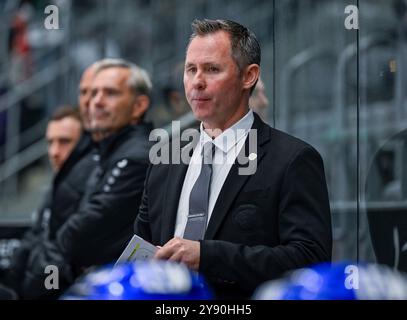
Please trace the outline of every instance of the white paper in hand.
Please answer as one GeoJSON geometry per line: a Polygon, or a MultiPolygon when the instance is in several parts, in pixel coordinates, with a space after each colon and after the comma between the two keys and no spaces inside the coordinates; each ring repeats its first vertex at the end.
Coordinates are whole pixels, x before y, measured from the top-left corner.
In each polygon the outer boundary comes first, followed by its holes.
{"type": "Polygon", "coordinates": [[[136,260],[147,260],[152,259],[155,253],[158,249],[157,247],[138,236],[134,235],[117,261],[115,265],[122,263],[129,262],[136,260]]]}

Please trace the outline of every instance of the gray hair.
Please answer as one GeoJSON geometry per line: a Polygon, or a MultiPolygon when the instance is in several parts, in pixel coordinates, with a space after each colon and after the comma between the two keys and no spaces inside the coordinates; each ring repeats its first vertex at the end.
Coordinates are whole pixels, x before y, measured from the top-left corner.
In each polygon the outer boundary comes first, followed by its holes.
{"type": "Polygon", "coordinates": [[[203,36],[220,31],[225,31],[231,36],[231,42],[232,56],[236,63],[240,71],[241,71],[247,66],[251,64],[256,64],[260,66],[261,58],[261,50],[260,45],[254,33],[247,28],[234,21],[228,20],[211,20],[207,19],[201,20],[196,19],[191,23],[192,32],[189,43],[197,36],[203,36]]]}
{"type": "Polygon", "coordinates": [[[133,91],[135,95],[146,95],[151,98],[152,88],[152,83],[150,78],[148,74],[145,70],[133,63],[127,61],[123,59],[117,59],[107,58],[98,61],[94,64],[96,68],[95,74],[99,73],[102,70],[110,68],[122,68],[129,69],[130,75],[128,80],[128,84],[129,88],[133,91]]]}

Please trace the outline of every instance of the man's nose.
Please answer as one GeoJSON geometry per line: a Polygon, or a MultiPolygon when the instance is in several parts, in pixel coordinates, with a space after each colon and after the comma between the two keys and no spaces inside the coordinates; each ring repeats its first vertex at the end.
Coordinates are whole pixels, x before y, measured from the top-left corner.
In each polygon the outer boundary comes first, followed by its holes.
{"type": "Polygon", "coordinates": [[[104,102],[104,97],[102,93],[98,93],[95,95],[93,95],[91,99],[90,99],[88,111],[89,111],[90,117],[92,117],[92,113],[93,113],[97,110],[103,109],[105,105],[104,102]]]}
{"type": "Polygon", "coordinates": [[[206,86],[205,76],[204,75],[202,71],[197,71],[193,78],[192,83],[194,89],[198,89],[201,90],[205,88],[206,86]]]}
{"type": "Polygon", "coordinates": [[[84,100],[84,107],[85,105],[86,109],[89,109],[90,105],[90,102],[92,98],[92,96],[91,92],[89,92],[85,95],[84,100]]]}
{"type": "Polygon", "coordinates": [[[95,105],[93,106],[97,107],[103,106],[104,97],[103,92],[99,91],[91,97],[89,103],[90,106],[95,105]]]}
{"type": "Polygon", "coordinates": [[[58,157],[58,156],[60,152],[58,144],[54,143],[49,146],[49,156],[52,158],[54,158],[58,157]]]}

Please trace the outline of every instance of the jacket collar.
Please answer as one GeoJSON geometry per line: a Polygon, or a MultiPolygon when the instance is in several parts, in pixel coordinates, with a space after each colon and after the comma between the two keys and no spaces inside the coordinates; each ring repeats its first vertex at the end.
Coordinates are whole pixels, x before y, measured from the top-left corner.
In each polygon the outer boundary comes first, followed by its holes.
{"type": "Polygon", "coordinates": [[[141,137],[143,141],[148,138],[149,132],[151,131],[152,127],[151,123],[142,122],[136,125],[128,125],[124,127],[115,133],[99,142],[97,145],[99,157],[99,162],[102,167],[106,165],[106,162],[111,156],[119,146],[127,141],[129,136],[134,137],[141,137]]]}
{"type": "Polygon", "coordinates": [[[121,141],[123,137],[133,130],[133,126],[129,125],[127,125],[116,132],[97,143],[97,147],[99,152],[100,160],[102,164],[108,157],[115,148],[116,145],[121,141]]]}

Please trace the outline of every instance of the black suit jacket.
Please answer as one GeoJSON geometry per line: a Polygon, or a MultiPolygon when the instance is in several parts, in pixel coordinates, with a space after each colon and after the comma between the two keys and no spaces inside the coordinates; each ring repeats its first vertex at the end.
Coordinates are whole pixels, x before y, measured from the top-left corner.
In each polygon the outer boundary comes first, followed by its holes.
{"type": "MultiPolygon", "coordinates": [[[[204,239],[200,243],[200,263],[199,270],[206,278],[214,290],[218,298],[249,298],[256,287],[267,280],[277,278],[287,271],[331,259],[332,239],[330,209],[322,159],[316,150],[304,142],[268,126],[256,114],[252,128],[257,130],[257,169],[253,175],[238,175],[239,164],[235,163],[232,167],[217,199],[204,239]]],[[[159,164],[150,166],[145,183],[145,188],[138,216],[135,223],[135,233],[156,245],[163,245],[173,237],[180,195],[188,165],[159,164]]],[[[248,138],[243,151],[248,155],[248,138]]]]}

